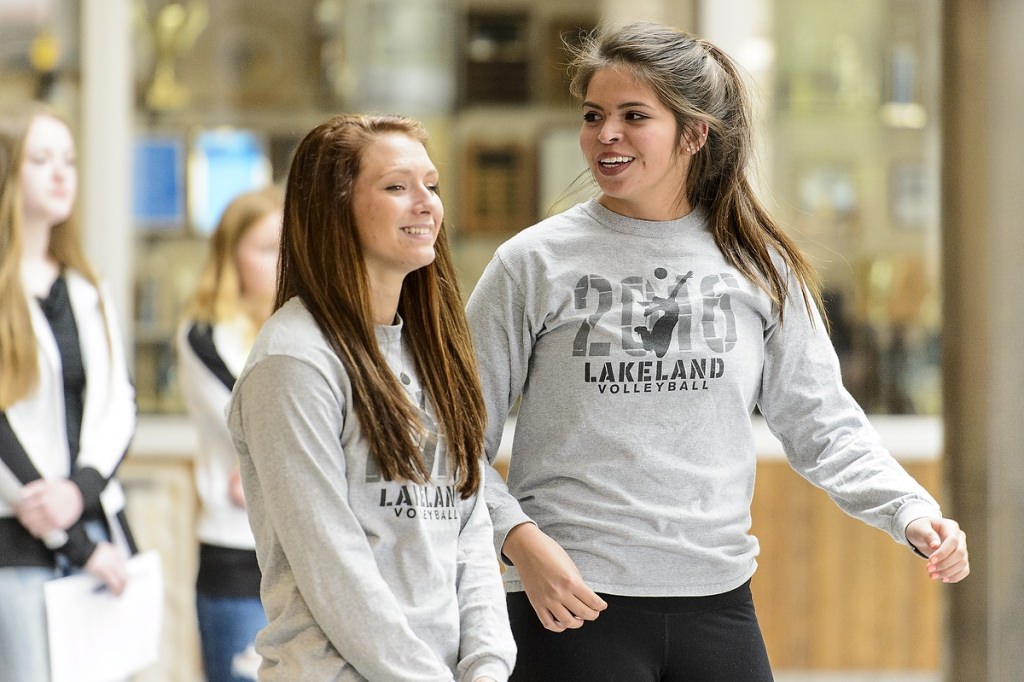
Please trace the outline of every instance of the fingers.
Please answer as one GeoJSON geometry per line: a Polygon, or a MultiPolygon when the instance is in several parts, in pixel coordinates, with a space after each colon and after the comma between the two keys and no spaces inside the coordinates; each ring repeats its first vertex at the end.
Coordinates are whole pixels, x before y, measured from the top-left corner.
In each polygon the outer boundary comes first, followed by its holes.
{"type": "Polygon", "coordinates": [[[553,632],[564,632],[567,628],[555,616],[553,613],[545,610],[537,610],[535,607],[535,611],[544,628],[553,632]]]}
{"type": "Polygon", "coordinates": [[[970,572],[966,535],[953,519],[915,519],[914,537],[916,545],[920,548],[922,544],[926,544],[928,557],[927,570],[931,579],[948,583],[954,583],[964,579],[970,572]]]}
{"type": "Polygon", "coordinates": [[[531,524],[523,524],[515,535],[510,533],[505,542],[505,554],[514,560],[524,589],[535,612],[545,628],[554,632],[579,628],[586,622],[594,620],[608,605],[586,584],[574,563],[565,551],[549,537],[531,524]]]}
{"type": "Polygon", "coordinates": [[[968,576],[970,572],[969,564],[965,561],[963,564],[959,564],[955,570],[942,571],[933,575],[933,579],[940,580],[944,583],[955,583],[959,582],[968,576]]]}
{"type": "Polygon", "coordinates": [[[592,598],[601,604],[595,608],[589,605],[581,599],[574,596],[562,603],[549,604],[547,608],[539,609],[535,607],[538,616],[546,629],[556,632],[561,632],[568,629],[577,629],[583,626],[587,621],[594,621],[608,605],[594,593],[592,598]]]}
{"type": "Polygon", "coordinates": [[[126,587],[128,577],[126,561],[121,551],[110,542],[102,542],[98,544],[84,567],[87,572],[102,581],[115,596],[121,595],[126,587]]]}
{"type": "Polygon", "coordinates": [[[21,488],[21,500],[17,503],[16,516],[20,523],[36,538],[40,538],[56,528],[48,527],[45,522],[42,496],[45,484],[41,479],[29,483],[21,488]]]}
{"type": "Polygon", "coordinates": [[[964,579],[970,573],[969,556],[967,548],[966,534],[954,524],[954,528],[948,529],[952,531],[942,539],[941,543],[928,559],[928,571],[931,579],[949,583],[954,583],[964,579]]]}
{"type": "Polygon", "coordinates": [[[593,621],[599,616],[601,612],[607,608],[607,603],[595,593],[590,592],[589,597],[589,603],[581,598],[577,597],[577,606],[568,607],[570,611],[577,619],[584,621],[593,621]]]}
{"type": "Polygon", "coordinates": [[[44,508],[40,504],[30,501],[30,502],[19,505],[16,514],[18,520],[27,531],[35,538],[41,539],[60,531],[64,530],[54,523],[46,513],[44,508]]]}
{"type": "Polygon", "coordinates": [[[543,626],[548,630],[554,632],[563,632],[570,629],[578,629],[586,622],[582,619],[574,616],[566,611],[562,611],[561,617],[555,615],[555,613],[549,611],[542,613],[538,612],[538,616],[543,626]]]}
{"type": "Polygon", "coordinates": [[[81,492],[75,484],[66,479],[44,480],[40,479],[27,484],[21,489],[22,499],[18,505],[17,516],[22,525],[34,536],[40,538],[55,530],[66,530],[80,517],[83,507],[81,492]]]}
{"type": "Polygon", "coordinates": [[[125,590],[127,583],[127,574],[122,572],[113,572],[102,579],[113,595],[120,596],[125,590]]]}
{"type": "Polygon", "coordinates": [[[535,612],[545,629],[555,632],[561,632],[570,628],[574,629],[579,627],[583,624],[583,620],[578,620],[563,604],[556,600],[552,600],[541,603],[536,603],[527,591],[528,598],[535,612]]]}
{"type": "Polygon", "coordinates": [[[245,508],[246,504],[244,490],[239,469],[235,468],[229,475],[228,486],[228,494],[229,498],[234,505],[240,508],[245,508]]]}
{"type": "Polygon", "coordinates": [[[581,597],[573,592],[561,597],[550,597],[537,603],[527,594],[538,616],[545,628],[554,632],[560,632],[570,629],[578,629],[588,622],[596,620],[602,611],[607,608],[607,603],[580,580],[575,586],[578,592],[583,593],[581,597]]]}

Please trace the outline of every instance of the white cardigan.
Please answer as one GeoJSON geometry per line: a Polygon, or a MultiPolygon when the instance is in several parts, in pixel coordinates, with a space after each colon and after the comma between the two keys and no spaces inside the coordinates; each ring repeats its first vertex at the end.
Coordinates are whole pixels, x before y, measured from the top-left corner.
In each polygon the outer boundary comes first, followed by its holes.
{"type": "MultiPolygon", "coordinates": [[[[68,269],[65,273],[69,296],[78,332],[86,381],[78,462],[78,468],[93,467],[105,478],[112,477],[126,452],[135,429],[136,413],[135,392],[129,376],[122,338],[116,324],[116,314],[105,285],[98,290],[79,273],[68,269]]],[[[30,296],[28,300],[32,325],[38,344],[39,384],[32,394],[8,408],[6,414],[12,429],[39,473],[46,479],[70,477],[62,372],[59,350],[51,328],[37,300],[30,296]]],[[[118,528],[113,517],[124,508],[125,501],[122,487],[112,478],[100,495],[100,502],[112,528],[118,528]]],[[[18,483],[11,471],[0,463],[0,516],[15,516],[8,490],[18,483]]]]}
{"type": "MultiPolygon", "coordinates": [[[[176,339],[179,379],[186,408],[196,429],[199,442],[195,458],[195,479],[201,504],[197,526],[197,537],[202,543],[235,549],[254,550],[255,543],[245,508],[236,506],[228,497],[229,477],[238,466],[238,459],[226,424],[225,411],[231,392],[193,350],[187,338],[193,321],[188,320],[179,327],[176,339]]],[[[244,365],[252,343],[242,321],[223,321],[213,325],[213,343],[220,358],[233,376],[238,377],[244,365]]]]}

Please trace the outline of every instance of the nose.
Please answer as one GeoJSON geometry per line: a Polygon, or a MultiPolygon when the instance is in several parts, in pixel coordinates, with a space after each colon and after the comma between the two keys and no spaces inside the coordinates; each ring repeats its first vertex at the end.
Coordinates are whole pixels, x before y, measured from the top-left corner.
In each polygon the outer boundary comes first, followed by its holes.
{"type": "Polygon", "coordinates": [[[616,124],[613,119],[607,119],[602,125],[598,134],[598,141],[604,144],[610,144],[618,141],[621,137],[621,135],[616,124]]]}
{"type": "Polygon", "coordinates": [[[59,180],[64,180],[69,174],[72,168],[70,164],[58,161],[52,164],[52,173],[55,178],[59,180]]]}
{"type": "Polygon", "coordinates": [[[421,212],[433,212],[443,210],[441,199],[439,194],[429,187],[421,186],[416,194],[415,207],[421,212]]]}

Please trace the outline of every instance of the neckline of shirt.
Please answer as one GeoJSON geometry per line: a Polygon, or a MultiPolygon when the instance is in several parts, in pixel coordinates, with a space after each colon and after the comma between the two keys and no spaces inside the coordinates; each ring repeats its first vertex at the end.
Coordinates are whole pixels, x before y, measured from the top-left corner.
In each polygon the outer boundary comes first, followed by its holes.
{"type": "Polygon", "coordinates": [[[701,207],[696,207],[688,214],[679,218],[665,221],[653,221],[634,218],[622,215],[611,210],[602,205],[597,199],[591,199],[583,205],[583,210],[589,213],[599,224],[613,231],[625,234],[647,237],[658,238],[675,237],[685,233],[691,233],[695,231],[703,232],[707,230],[706,210],[701,207]]]}
{"type": "Polygon", "coordinates": [[[385,357],[393,372],[407,391],[414,390],[414,380],[411,373],[406,367],[406,352],[402,337],[404,322],[400,316],[396,315],[395,323],[391,325],[375,324],[375,331],[378,342],[385,350],[385,357]]]}

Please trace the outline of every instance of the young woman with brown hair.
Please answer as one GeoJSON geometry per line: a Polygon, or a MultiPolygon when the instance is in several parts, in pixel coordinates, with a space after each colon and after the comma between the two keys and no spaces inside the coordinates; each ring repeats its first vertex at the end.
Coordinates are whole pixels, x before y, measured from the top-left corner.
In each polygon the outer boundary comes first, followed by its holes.
{"type": "Polygon", "coordinates": [[[571,66],[572,89],[582,102],[581,147],[599,196],[522,231],[499,248],[470,298],[468,308],[489,415],[487,455],[493,460],[510,407],[521,398],[507,483],[489,469],[486,493],[495,528],[495,542],[509,566],[505,573],[510,616],[520,653],[515,680],[761,681],[773,678],[749,590],[759,548],[749,518],[757,458],[751,414],[758,407],[799,473],[829,493],[840,507],[928,557],[925,570],[936,580],[958,582],[969,572],[965,535],[883,447],[862,411],[843,388],[836,357],[818,310],[818,283],[810,264],[757,200],[747,178],[752,152],[749,104],[738,69],[720,48],[670,27],[644,22],[602,29],[581,47],[571,66]]]}
{"type": "Polygon", "coordinates": [[[297,147],[287,182],[276,310],[263,327],[233,393],[229,414],[263,577],[262,598],[270,624],[257,639],[261,680],[327,679],[505,681],[515,660],[487,512],[481,496],[484,410],[472,349],[447,243],[436,169],[425,151],[426,132],[417,122],[397,116],[336,116],[312,130],[297,147]]]}

